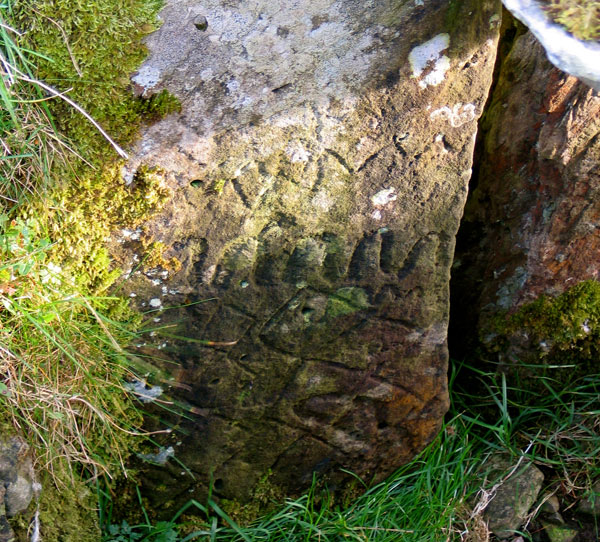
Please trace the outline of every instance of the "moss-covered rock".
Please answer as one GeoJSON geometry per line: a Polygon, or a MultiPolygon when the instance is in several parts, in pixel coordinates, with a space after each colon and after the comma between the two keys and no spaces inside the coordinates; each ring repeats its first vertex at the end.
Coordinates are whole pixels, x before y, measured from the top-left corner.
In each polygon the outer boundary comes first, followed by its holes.
{"type": "Polygon", "coordinates": [[[545,371],[560,378],[597,372],[597,289],[600,237],[595,226],[600,212],[600,177],[596,165],[600,157],[600,145],[598,141],[600,100],[585,84],[552,66],[539,42],[521,23],[506,18],[495,87],[482,120],[474,189],[466,207],[454,268],[453,324],[457,358],[468,356],[500,363],[506,367],[523,362],[539,365],[575,365],[573,369],[545,371]]]}
{"type": "Polygon", "coordinates": [[[15,532],[17,542],[30,542],[31,529],[39,529],[39,537],[43,540],[49,542],[97,542],[101,539],[101,535],[98,516],[98,506],[97,495],[82,481],[72,478],[69,473],[54,473],[53,477],[45,474],[41,480],[41,488],[37,501],[33,503],[27,515],[17,516],[12,522],[15,532]],[[55,486],[58,480],[61,487],[55,486]]]}
{"type": "Polygon", "coordinates": [[[600,354],[600,283],[593,280],[581,282],[555,297],[543,295],[533,302],[524,305],[515,312],[504,316],[499,315],[494,319],[491,327],[482,331],[482,337],[488,349],[506,355],[511,355],[513,359],[531,367],[531,372],[537,375],[548,374],[566,382],[599,371],[598,361],[600,354]],[[561,365],[566,369],[560,370],[561,365]]]}

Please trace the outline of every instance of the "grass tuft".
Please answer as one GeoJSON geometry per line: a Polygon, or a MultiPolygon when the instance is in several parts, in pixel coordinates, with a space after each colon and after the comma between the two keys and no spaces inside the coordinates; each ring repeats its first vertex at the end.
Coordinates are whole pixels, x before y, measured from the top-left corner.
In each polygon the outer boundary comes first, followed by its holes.
{"type": "Polygon", "coordinates": [[[36,225],[0,216],[0,351],[0,419],[11,421],[15,429],[28,436],[35,448],[42,468],[52,471],[58,462],[72,468],[78,464],[92,472],[110,474],[123,467],[123,460],[130,452],[131,436],[138,434],[134,428],[141,418],[123,389],[123,380],[129,375],[127,354],[117,345],[128,343],[131,333],[125,326],[102,316],[102,308],[113,300],[109,298],[90,298],[82,295],[64,280],[61,268],[48,259],[49,241],[38,235],[36,225]]]}
{"type": "MultiPolygon", "coordinates": [[[[106,294],[120,272],[111,270],[104,240],[117,223],[130,224],[140,220],[167,196],[155,171],[138,171],[130,187],[123,181],[106,133],[72,98],[62,94],[64,79],[57,76],[51,85],[35,78],[66,69],[61,55],[51,59],[50,52],[65,51],[80,80],[79,93],[87,107],[95,100],[106,104],[119,98],[106,78],[103,82],[104,93],[91,90],[97,79],[87,77],[98,66],[78,59],[82,47],[89,49],[92,40],[74,41],[73,34],[82,31],[78,24],[100,14],[93,9],[81,18],[90,7],[76,0],[45,2],[20,1],[15,4],[0,2],[0,205],[0,420],[4,431],[10,426],[28,439],[36,454],[37,465],[55,474],[55,483],[65,483],[63,473],[111,476],[125,469],[124,462],[143,435],[137,428],[142,418],[124,387],[124,380],[131,377],[131,358],[122,347],[136,337],[138,320],[133,317],[126,301],[106,294]],[[102,208],[102,229],[93,220],[98,219],[102,208]],[[89,153],[86,160],[72,149],[89,153]],[[61,43],[51,48],[51,35],[61,43]],[[56,113],[61,115],[58,127],[54,120],[56,113]],[[67,138],[60,129],[70,130],[67,138]],[[113,182],[102,186],[107,177],[113,182]]],[[[120,32],[130,33],[129,39],[117,42],[125,48],[140,35],[129,28],[128,8],[138,23],[144,16],[153,20],[158,8],[157,2],[114,3],[123,19],[119,20],[104,1],[104,14],[120,32]]],[[[133,70],[132,62],[139,63],[143,49],[138,43],[122,69],[133,70]]],[[[173,105],[165,96],[148,108],[148,116],[173,105]]],[[[136,122],[126,125],[130,132],[139,126],[141,105],[133,107],[136,122]]],[[[111,108],[102,111],[102,124],[110,126],[111,108]]],[[[121,83],[120,92],[125,93],[126,85],[121,83]]]]}

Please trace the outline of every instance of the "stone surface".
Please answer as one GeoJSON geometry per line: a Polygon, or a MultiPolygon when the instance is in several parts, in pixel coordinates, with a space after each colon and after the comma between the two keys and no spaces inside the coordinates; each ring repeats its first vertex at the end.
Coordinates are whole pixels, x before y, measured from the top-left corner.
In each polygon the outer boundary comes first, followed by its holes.
{"type": "Polygon", "coordinates": [[[550,515],[555,515],[560,513],[560,503],[558,497],[555,495],[551,495],[547,497],[544,497],[543,502],[540,509],[540,512],[550,515]]]}
{"type": "Polygon", "coordinates": [[[541,521],[545,532],[550,542],[573,542],[579,534],[578,529],[564,525],[559,525],[545,521],[541,521]]]}
{"type": "Polygon", "coordinates": [[[9,517],[13,516],[27,509],[33,497],[34,493],[32,482],[30,478],[30,473],[26,473],[28,475],[18,474],[14,482],[7,487],[5,496],[6,512],[9,517]]]}
{"type": "Polygon", "coordinates": [[[592,488],[591,494],[588,497],[581,500],[577,508],[578,512],[584,514],[596,516],[600,516],[600,483],[596,483],[592,488]]]}
{"type": "MultiPolygon", "coordinates": [[[[456,356],[465,355],[479,333],[488,350],[497,350],[498,338],[493,328],[494,319],[499,315],[513,311],[542,294],[554,296],[584,280],[600,278],[600,231],[598,227],[600,215],[600,140],[600,96],[586,85],[552,66],[535,38],[521,27],[508,25],[502,47],[503,57],[496,85],[482,127],[477,159],[477,175],[473,178],[474,192],[468,203],[459,241],[453,275],[455,280],[453,304],[455,327],[452,333],[456,338],[456,356]]],[[[539,358],[548,354],[553,347],[551,337],[546,341],[523,329],[521,335],[508,337],[497,356],[498,361],[539,358]]],[[[589,332],[583,319],[581,335],[589,332]]]]}
{"type": "Polygon", "coordinates": [[[3,497],[3,502],[7,516],[13,516],[25,510],[29,505],[33,497],[33,468],[26,443],[18,437],[0,437],[0,484],[5,490],[3,497]]]}
{"type": "Polygon", "coordinates": [[[7,519],[27,509],[33,497],[33,470],[31,459],[28,454],[28,447],[24,441],[17,437],[0,436],[0,542],[12,542],[15,537],[14,533],[7,519]]]}
{"type": "Polygon", "coordinates": [[[491,480],[501,478],[501,483],[491,501],[485,510],[484,514],[487,520],[489,529],[500,539],[506,539],[513,535],[523,524],[530,510],[535,503],[543,483],[544,475],[533,463],[523,462],[518,466],[512,464],[503,457],[494,457],[491,461],[492,470],[489,476],[491,480]]]}
{"type": "MultiPolygon", "coordinates": [[[[181,269],[156,268],[133,274],[127,286],[141,309],[152,308],[157,325],[173,326],[151,339],[143,352],[155,354],[158,347],[172,378],[170,392],[188,410],[188,418],[163,446],[171,446],[194,480],[171,459],[166,471],[153,473],[148,496],[160,501],[162,488],[176,486],[183,500],[203,492],[212,471],[216,495],[244,500],[261,477],[272,471],[270,481],[291,491],[308,485],[314,472],[335,475],[343,465],[369,480],[384,477],[419,451],[436,433],[448,405],[446,374],[447,365],[448,283],[456,233],[467,192],[476,128],[491,81],[499,22],[499,1],[446,2],[328,0],[262,1],[168,1],[162,13],[163,27],[147,39],[151,55],[134,79],[138,92],[146,94],[166,88],[181,100],[182,111],[145,130],[127,170],[133,171],[142,163],[161,167],[173,194],[172,202],[145,229],[145,235],[165,243],[164,259],[177,258],[181,269]],[[176,342],[171,335],[189,338],[176,342]]],[[[116,236],[113,252],[125,268],[135,267],[134,242],[116,236]]]]}

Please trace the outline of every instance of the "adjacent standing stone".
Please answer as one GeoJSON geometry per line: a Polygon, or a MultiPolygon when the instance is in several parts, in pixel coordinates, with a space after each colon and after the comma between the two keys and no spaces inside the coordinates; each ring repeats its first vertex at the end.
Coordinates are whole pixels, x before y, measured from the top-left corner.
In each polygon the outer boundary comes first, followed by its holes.
{"type": "MultiPolygon", "coordinates": [[[[496,84],[482,126],[473,196],[469,199],[462,227],[454,270],[456,356],[467,353],[460,347],[471,339],[471,345],[477,342],[478,334],[487,350],[498,350],[498,361],[510,363],[515,360],[534,360],[553,353],[553,337],[544,338],[526,328],[508,337],[498,337],[495,322],[499,315],[510,313],[541,295],[555,296],[584,280],[600,280],[600,169],[600,98],[597,92],[551,65],[541,45],[522,27],[509,25],[502,48],[504,52],[496,84]]],[[[579,331],[582,338],[599,330],[582,318],[579,331]]]]}

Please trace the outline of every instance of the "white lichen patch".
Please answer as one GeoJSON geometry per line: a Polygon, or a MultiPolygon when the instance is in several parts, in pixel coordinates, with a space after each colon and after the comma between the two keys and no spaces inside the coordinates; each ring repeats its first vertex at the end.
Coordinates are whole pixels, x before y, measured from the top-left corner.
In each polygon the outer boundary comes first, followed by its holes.
{"type": "Polygon", "coordinates": [[[445,118],[449,122],[452,127],[459,127],[475,119],[476,117],[476,108],[474,104],[467,104],[457,103],[452,108],[445,106],[434,111],[430,115],[430,119],[433,120],[439,117],[445,118]]]}
{"type": "Polygon", "coordinates": [[[148,387],[146,382],[140,380],[136,380],[132,382],[128,382],[124,384],[125,389],[134,393],[139,400],[144,403],[149,403],[154,401],[163,394],[163,389],[159,386],[154,386],[148,387]]]}
{"type": "Polygon", "coordinates": [[[200,72],[200,78],[204,81],[209,81],[213,79],[214,78],[214,74],[212,68],[206,68],[200,72]]]}
{"type": "Polygon", "coordinates": [[[148,64],[142,66],[138,72],[132,77],[132,81],[138,85],[144,88],[144,94],[147,90],[151,89],[157,85],[159,81],[161,76],[161,72],[158,68],[148,64]]]}
{"type": "Polygon", "coordinates": [[[589,325],[589,319],[586,319],[581,326],[582,329],[585,334],[589,334],[591,331],[591,329],[589,325]]]}
{"type": "Polygon", "coordinates": [[[121,171],[122,177],[125,182],[125,183],[128,187],[133,182],[134,176],[134,172],[125,166],[124,165],[121,169],[121,171]]]}
{"type": "Polygon", "coordinates": [[[131,230],[126,228],[121,230],[121,233],[124,238],[132,241],[139,240],[141,236],[141,229],[131,230]]]}
{"type": "Polygon", "coordinates": [[[212,282],[215,276],[216,270],[216,265],[212,265],[205,269],[202,273],[202,282],[206,284],[208,284],[212,282]]]}
{"type": "Polygon", "coordinates": [[[311,202],[313,206],[323,212],[328,212],[334,203],[334,199],[325,191],[321,190],[313,197],[311,202]]]}
{"type": "Polygon", "coordinates": [[[435,139],[435,143],[438,144],[441,153],[445,154],[448,153],[448,148],[447,150],[444,138],[444,135],[440,133],[436,135],[435,139]]]}
{"type": "Polygon", "coordinates": [[[446,73],[450,67],[450,59],[441,53],[449,47],[449,34],[444,33],[436,36],[423,44],[412,49],[409,55],[409,61],[411,66],[413,78],[418,78],[428,71],[424,78],[418,83],[421,88],[429,86],[436,86],[444,80],[446,73]]]}
{"type": "Polygon", "coordinates": [[[396,390],[394,388],[391,384],[385,382],[381,382],[375,387],[368,390],[363,396],[382,401],[388,401],[392,399],[396,390]]]}
{"type": "Polygon", "coordinates": [[[290,159],[292,163],[304,162],[308,162],[311,155],[300,143],[291,145],[286,149],[286,153],[290,159]]]}
{"type": "Polygon", "coordinates": [[[40,277],[43,284],[51,283],[52,284],[60,284],[61,280],[62,268],[54,263],[49,262],[46,267],[40,271],[40,277]]]}
{"type": "Polygon", "coordinates": [[[231,79],[226,85],[228,91],[231,93],[238,91],[240,88],[240,84],[237,80],[233,79],[231,79]]]}
{"type": "Polygon", "coordinates": [[[149,305],[154,308],[158,308],[161,307],[162,303],[162,301],[158,298],[153,298],[149,301],[149,305]]]}
{"type": "Polygon", "coordinates": [[[397,199],[397,195],[394,188],[387,188],[389,189],[384,189],[380,191],[370,198],[374,206],[382,207],[385,206],[397,199]]]}
{"type": "Polygon", "coordinates": [[[168,448],[161,447],[157,453],[151,454],[138,454],[138,457],[145,461],[155,464],[161,465],[165,465],[168,459],[175,456],[174,448],[172,446],[166,447],[168,448]]]}

